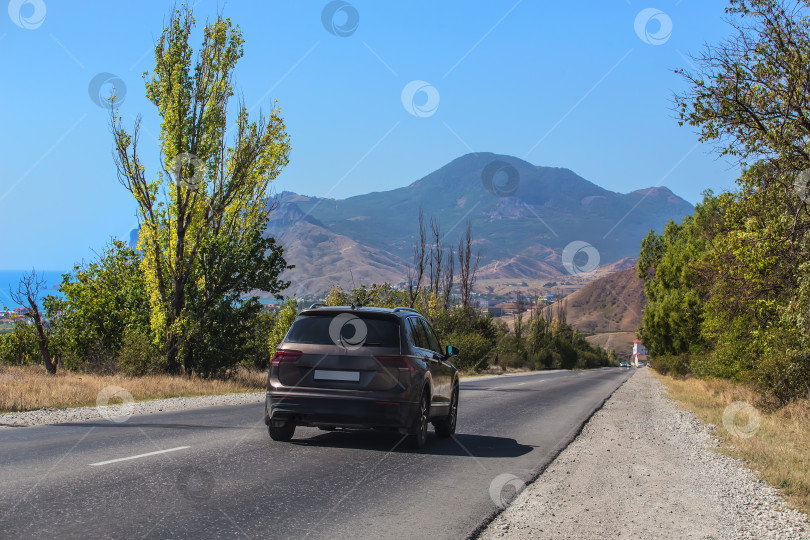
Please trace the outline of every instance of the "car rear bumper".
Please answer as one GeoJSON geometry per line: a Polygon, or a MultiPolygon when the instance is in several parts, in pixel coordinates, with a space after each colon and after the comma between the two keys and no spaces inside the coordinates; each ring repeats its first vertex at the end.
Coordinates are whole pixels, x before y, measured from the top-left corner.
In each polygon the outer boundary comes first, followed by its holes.
{"type": "Polygon", "coordinates": [[[297,425],[313,426],[403,428],[410,426],[418,408],[418,402],[387,396],[330,395],[313,394],[301,392],[268,391],[266,399],[265,423],[294,421],[297,425]]]}

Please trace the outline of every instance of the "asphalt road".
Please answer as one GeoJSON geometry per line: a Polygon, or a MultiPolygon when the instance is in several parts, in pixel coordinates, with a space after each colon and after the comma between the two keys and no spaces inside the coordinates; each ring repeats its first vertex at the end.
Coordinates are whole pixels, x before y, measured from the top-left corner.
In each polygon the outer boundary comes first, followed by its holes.
{"type": "Polygon", "coordinates": [[[522,483],[531,480],[575,437],[586,420],[633,371],[610,368],[589,371],[541,373],[461,382],[458,430],[453,439],[438,439],[431,433],[425,450],[407,450],[397,434],[377,432],[327,432],[299,427],[291,444],[271,442],[262,420],[263,405],[227,406],[131,417],[124,423],[105,421],[0,430],[0,538],[218,538],[222,537],[303,538],[466,538],[492,517],[522,483]]]}

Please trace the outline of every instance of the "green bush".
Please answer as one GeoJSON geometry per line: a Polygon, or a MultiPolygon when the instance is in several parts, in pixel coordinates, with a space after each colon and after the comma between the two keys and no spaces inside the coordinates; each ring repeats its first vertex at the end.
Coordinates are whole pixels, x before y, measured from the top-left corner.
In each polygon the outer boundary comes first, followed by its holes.
{"type": "Polygon", "coordinates": [[[273,328],[268,335],[268,349],[272,355],[285,336],[298,314],[297,302],[291,298],[286,300],[274,322],[273,328]]]}
{"type": "Polygon", "coordinates": [[[36,332],[35,327],[24,322],[17,322],[12,332],[0,335],[0,362],[9,365],[35,365],[41,361],[39,352],[36,332]]]}
{"type": "Polygon", "coordinates": [[[763,403],[768,406],[780,407],[795,399],[810,398],[810,354],[794,331],[775,331],[769,341],[769,345],[760,357],[752,380],[762,395],[763,403]]]}
{"type": "Polygon", "coordinates": [[[270,361],[274,353],[275,346],[271,344],[271,338],[277,323],[278,318],[276,314],[268,311],[263,311],[256,318],[253,324],[253,330],[248,342],[247,350],[245,356],[241,359],[241,364],[248,369],[256,368],[262,370],[267,369],[270,361]]]}
{"type": "Polygon", "coordinates": [[[256,354],[254,335],[256,331],[255,325],[263,309],[257,299],[253,298],[236,302],[227,298],[206,311],[204,316],[200,316],[196,308],[191,310],[188,318],[183,320],[182,331],[177,332],[183,338],[180,344],[177,357],[180,361],[186,374],[196,374],[203,377],[227,377],[245,358],[254,358],[256,354]]]}
{"type": "Polygon", "coordinates": [[[146,334],[134,332],[127,332],[123,339],[123,344],[119,351],[117,359],[117,366],[124,374],[136,376],[165,371],[166,367],[166,360],[153,343],[150,337],[146,334]]]}
{"type": "Polygon", "coordinates": [[[451,360],[460,370],[470,371],[473,370],[479,371],[487,368],[493,355],[494,351],[491,343],[488,339],[478,333],[456,331],[450,333],[443,337],[443,344],[456,346],[460,351],[459,356],[451,360]]]}
{"type": "Polygon", "coordinates": [[[432,325],[440,337],[444,338],[454,332],[469,333],[475,333],[480,335],[489,341],[492,347],[501,333],[495,325],[494,319],[490,316],[482,316],[470,307],[461,307],[456,309],[443,310],[439,310],[435,315],[432,325]]]}
{"type": "Polygon", "coordinates": [[[667,355],[655,356],[651,362],[651,366],[657,371],[663,375],[683,376],[692,373],[692,367],[693,357],[686,354],[680,355],[667,355]]]}
{"type": "Polygon", "coordinates": [[[325,304],[331,306],[358,304],[365,306],[372,306],[392,308],[400,306],[405,306],[409,305],[408,291],[397,289],[388,282],[381,284],[373,284],[369,287],[362,285],[349,291],[345,291],[339,286],[333,287],[327,295],[325,300],[325,304]]]}
{"type": "Polygon", "coordinates": [[[555,339],[553,345],[560,358],[560,367],[563,369],[573,369],[577,368],[577,363],[579,359],[579,356],[576,349],[567,340],[559,339],[555,339]]]}
{"type": "Polygon", "coordinates": [[[72,272],[63,274],[60,286],[61,296],[46,296],[43,301],[47,317],[52,326],[51,337],[54,356],[62,357],[66,369],[77,369],[101,373],[114,371],[115,360],[122,345],[125,334],[132,331],[149,332],[149,300],[144,277],[140,269],[141,255],[122,241],[115,238],[93,262],[75,266],[72,272]]]}

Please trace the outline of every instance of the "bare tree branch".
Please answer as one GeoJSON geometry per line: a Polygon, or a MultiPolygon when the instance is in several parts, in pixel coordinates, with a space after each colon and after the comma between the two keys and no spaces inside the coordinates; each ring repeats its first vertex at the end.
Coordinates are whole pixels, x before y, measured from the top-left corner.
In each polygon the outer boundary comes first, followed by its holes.
{"type": "Polygon", "coordinates": [[[37,342],[39,350],[48,374],[56,374],[57,370],[56,364],[51,357],[49,347],[49,336],[45,329],[43,319],[39,307],[40,293],[45,290],[46,282],[43,274],[38,276],[34,268],[30,273],[24,274],[20,280],[16,291],[10,289],[10,294],[13,301],[27,309],[25,316],[31,320],[36,328],[38,337],[37,342]]]}

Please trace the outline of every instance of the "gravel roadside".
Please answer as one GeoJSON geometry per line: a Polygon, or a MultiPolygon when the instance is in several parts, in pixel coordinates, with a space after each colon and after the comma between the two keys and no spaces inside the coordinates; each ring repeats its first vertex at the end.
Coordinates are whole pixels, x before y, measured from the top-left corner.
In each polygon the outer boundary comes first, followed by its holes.
{"type": "Polygon", "coordinates": [[[184,397],[161,399],[98,407],[80,407],[65,409],[48,408],[31,411],[0,414],[0,429],[7,428],[55,424],[109,418],[119,421],[128,416],[224,405],[238,405],[263,402],[265,398],[265,392],[257,393],[231,394],[211,396],[184,397]]]}
{"type": "Polygon", "coordinates": [[[719,442],[705,425],[691,413],[680,409],[666,396],[664,388],[647,369],[639,369],[586,424],[577,439],[482,532],[479,538],[668,538],[745,539],[772,538],[810,539],[810,522],[805,514],[788,507],[780,495],[737,460],[716,452],[719,442]]]}

